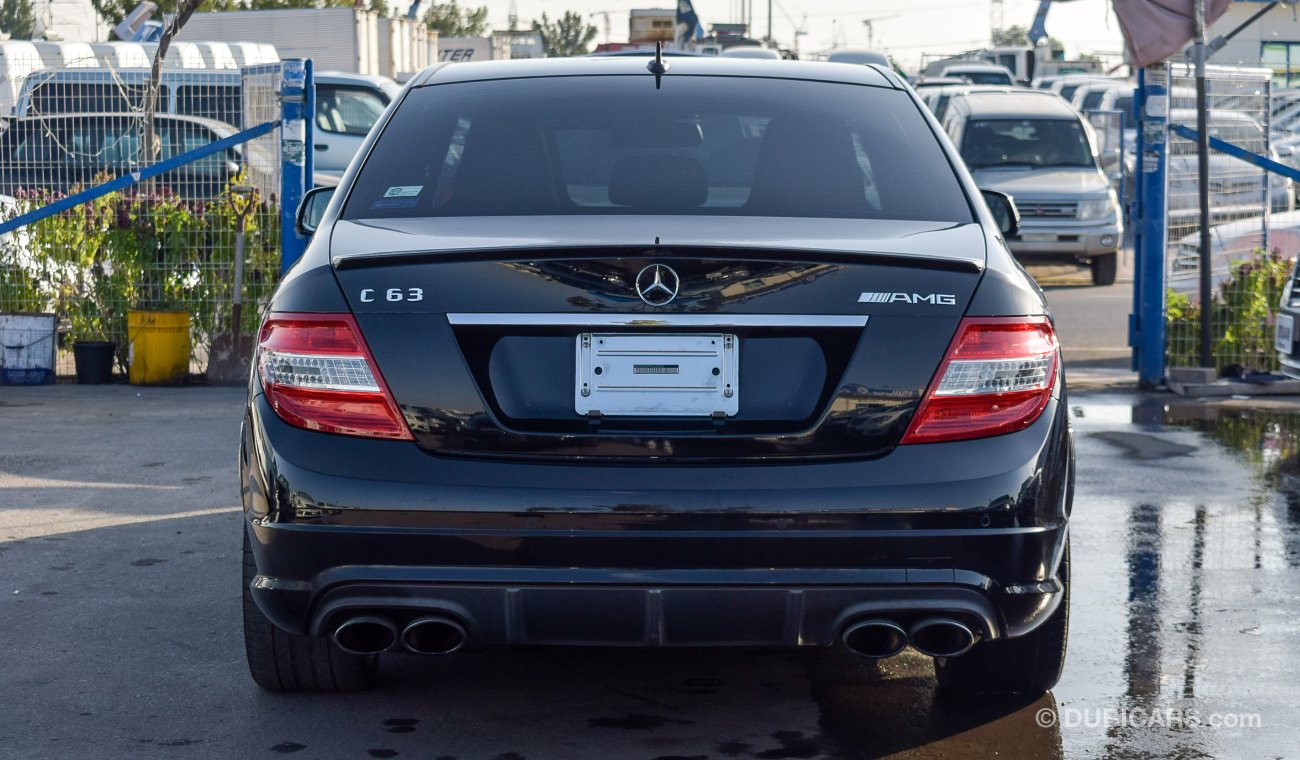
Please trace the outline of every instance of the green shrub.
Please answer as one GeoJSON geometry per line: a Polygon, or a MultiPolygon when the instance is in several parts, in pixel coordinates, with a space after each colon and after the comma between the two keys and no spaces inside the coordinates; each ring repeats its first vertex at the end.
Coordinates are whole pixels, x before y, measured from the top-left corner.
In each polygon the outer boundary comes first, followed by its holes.
{"type": "MultiPolygon", "coordinates": [[[[1274,327],[1283,289],[1290,274],[1292,262],[1282,258],[1276,250],[1268,252],[1257,250],[1250,259],[1235,265],[1230,276],[1213,295],[1210,307],[1212,326],[1214,363],[1219,370],[1233,363],[1254,371],[1275,371],[1279,366],[1277,355],[1273,347],[1274,327]]],[[[1166,344],[1168,366],[1197,366],[1200,360],[1200,322],[1203,309],[1186,295],[1169,291],[1166,304],[1166,344]]]]}
{"type": "MultiPolygon", "coordinates": [[[[204,361],[216,336],[230,331],[236,217],[226,195],[209,201],[185,200],[171,194],[112,193],[31,224],[10,245],[0,240],[0,311],[55,311],[69,340],[110,340],[117,343],[119,362],[124,368],[128,352],[127,311],[136,309],[188,311],[191,315],[194,359],[204,361]]],[[[279,275],[279,214],[276,205],[256,196],[246,227],[243,334],[255,333],[261,308],[269,298],[279,275]]],[[[63,196],[43,191],[18,195],[19,212],[40,208],[63,196]]]]}

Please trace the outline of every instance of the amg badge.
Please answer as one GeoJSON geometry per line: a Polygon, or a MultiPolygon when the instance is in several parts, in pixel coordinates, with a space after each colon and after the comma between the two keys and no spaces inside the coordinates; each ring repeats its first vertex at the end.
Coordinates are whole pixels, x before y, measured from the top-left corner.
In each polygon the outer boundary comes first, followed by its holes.
{"type": "Polygon", "coordinates": [[[922,294],[899,292],[862,292],[858,300],[859,303],[877,303],[881,304],[903,302],[911,304],[928,303],[935,305],[955,305],[955,295],[934,293],[928,294],[922,294]]]}

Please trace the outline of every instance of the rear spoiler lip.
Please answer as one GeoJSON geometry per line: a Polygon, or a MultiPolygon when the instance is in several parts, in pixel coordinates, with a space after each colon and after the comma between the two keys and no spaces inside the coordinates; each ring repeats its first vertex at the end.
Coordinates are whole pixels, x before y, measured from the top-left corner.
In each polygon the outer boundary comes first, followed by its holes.
{"type": "Polygon", "coordinates": [[[337,271],[403,264],[491,261],[528,261],[574,259],[593,259],[614,257],[739,259],[750,260],[757,258],[796,262],[891,265],[980,274],[986,269],[983,262],[968,258],[941,257],[929,254],[895,253],[884,251],[859,251],[810,247],[771,246],[758,244],[694,245],[594,244],[562,245],[536,245],[464,248],[432,251],[419,249],[400,251],[332,256],[331,264],[337,271]]]}

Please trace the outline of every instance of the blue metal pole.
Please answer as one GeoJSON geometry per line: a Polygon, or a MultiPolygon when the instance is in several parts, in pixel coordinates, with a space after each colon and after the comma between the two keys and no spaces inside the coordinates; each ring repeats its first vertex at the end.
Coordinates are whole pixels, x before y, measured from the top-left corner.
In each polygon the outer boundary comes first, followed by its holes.
{"type": "Polygon", "coordinates": [[[282,106],[280,152],[281,166],[281,264],[283,273],[301,258],[307,243],[306,239],[298,234],[295,222],[298,207],[311,181],[311,135],[313,120],[309,105],[313,100],[312,65],[311,60],[286,60],[282,62],[281,101],[282,106]]]}
{"type": "Polygon", "coordinates": [[[1130,344],[1133,349],[1133,363],[1142,387],[1155,387],[1163,382],[1165,370],[1165,262],[1167,243],[1166,154],[1168,136],[1168,66],[1158,65],[1139,70],[1136,104],[1138,119],[1138,143],[1136,197],[1138,202],[1137,223],[1135,230],[1135,265],[1134,310],[1130,322],[1130,344]]]}

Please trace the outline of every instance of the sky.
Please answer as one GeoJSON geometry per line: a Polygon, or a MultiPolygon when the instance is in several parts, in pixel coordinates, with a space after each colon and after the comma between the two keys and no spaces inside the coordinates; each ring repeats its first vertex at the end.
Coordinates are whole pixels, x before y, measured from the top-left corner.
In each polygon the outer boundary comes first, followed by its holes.
{"type": "MultiPolygon", "coordinates": [[[[890,53],[905,67],[918,63],[922,52],[959,52],[987,45],[991,21],[990,0],[773,0],[773,36],[784,46],[792,46],[796,27],[808,32],[799,39],[801,52],[824,50],[834,45],[866,47],[869,39],[862,19],[874,19],[875,47],[890,53]]],[[[1108,0],[1074,0],[1054,3],[1046,21],[1048,33],[1064,42],[1069,56],[1093,51],[1120,53],[1123,40],[1108,0]]],[[[675,0],[516,0],[521,27],[545,11],[552,18],[572,9],[587,14],[609,11],[612,30],[611,41],[626,41],[629,8],[675,8],[675,0]]],[[[696,10],[706,27],[712,23],[739,20],[741,0],[694,0],[696,10]]],[[[1037,0],[1003,0],[1003,24],[1030,26],[1038,6],[1037,0]]],[[[506,28],[510,0],[469,0],[461,4],[487,5],[493,28],[506,28]]],[[[766,33],[767,0],[752,0],[755,30],[762,36],[766,33]]],[[[601,30],[596,41],[605,42],[603,16],[595,16],[590,21],[601,30]]]]}

